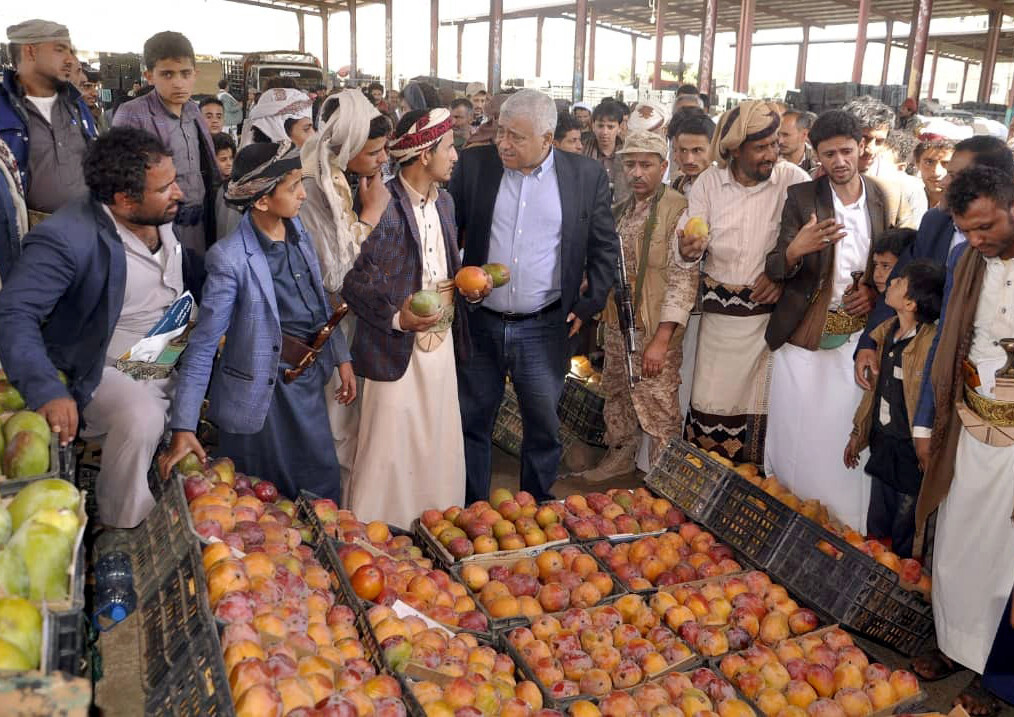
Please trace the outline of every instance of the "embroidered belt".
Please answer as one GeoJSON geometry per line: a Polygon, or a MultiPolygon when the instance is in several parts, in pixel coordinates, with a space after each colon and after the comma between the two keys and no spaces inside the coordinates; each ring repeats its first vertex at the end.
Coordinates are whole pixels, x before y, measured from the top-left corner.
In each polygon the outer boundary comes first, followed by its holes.
{"type": "Polygon", "coordinates": [[[700,298],[700,306],[701,312],[743,317],[770,314],[774,309],[774,304],[760,304],[749,299],[753,289],[748,286],[729,285],[721,283],[705,275],[702,279],[702,292],[700,298]]]}
{"type": "Polygon", "coordinates": [[[828,311],[823,330],[823,334],[828,335],[850,335],[864,329],[866,324],[866,316],[853,316],[842,310],[828,311]]]}
{"type": "Polygon", "coordinates": [[[983,396],[966,384],[964,390],[965,404],[980,418],[994,426],[1006,428],[1014,426],[1014,402],[1000,401],[983,396]]]}

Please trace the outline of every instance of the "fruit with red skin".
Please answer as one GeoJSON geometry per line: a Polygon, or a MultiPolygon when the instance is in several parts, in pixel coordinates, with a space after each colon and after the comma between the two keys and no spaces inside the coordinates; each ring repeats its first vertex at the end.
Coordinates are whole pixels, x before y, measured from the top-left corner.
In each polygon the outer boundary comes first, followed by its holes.
{"type": "Polygon", "coordinates": [[[832,671],[822,664],[812,663],[806,667],[805,676],[806,681],[812,686],[819,696],[825,698],[833,696],[835,688],[834,677],[832,671]]]}
{"type": "Polygon", "coordinates": [[[184,490],[186,499],[188,503],[200,496],[210,492],[212,485],[211,481],[200,474],[188,475],[184,482],[184,490]]]}
{"type": "Polygon", "coordinates": [[[279,493],[277,487],[269,481],[263,480],[252,486],[255,496],[263,502],[268,503],[273,503],[279,499],[279,493]]]}

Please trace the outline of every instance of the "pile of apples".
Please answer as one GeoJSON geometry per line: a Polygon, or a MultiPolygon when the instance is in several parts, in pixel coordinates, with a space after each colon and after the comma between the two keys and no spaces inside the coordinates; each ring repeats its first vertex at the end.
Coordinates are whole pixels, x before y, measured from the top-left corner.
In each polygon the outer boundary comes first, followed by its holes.
{"type": "Polygon", "coordinates": [[[532,495],[524,490],[514,494],[502,487],[492,491],[489,501],[476,501],[466,508],[452,506],[443,511],[432,509],[424,511],[419,519],[422,525],[457,561],[475,554],[485,554],[501,551],[518,550],[551,542],[570,539],[562,522],[564,511],[562,503],[554,502],[539,506],[532,495]]]}
{"type": "Polygon", "coordinates": [[[292,501],[280,496],[276,486],[270,482],[236,473],[234,463],[228,458],[217,459],[204,469],[194,456],[193,461],[183,460],[179,471],[184,474],[183,487],[195,530],[206,541],[214,538],[225,542],[239,551],[249,552],[249,548],[266,544],[282,544],[294,547],[302,542],[314,542],[311,527],[296,518],[296,506],[292,501]]]}
{"type": "Polygon", "coordinates": [[[611,489],[604,493],[593,492],[586,495],[570,495],[563,502],[565,510],[564,525],[577,539],[590,540],[617,535],[636,534],[661,531],[680,526],[686,519],[684,513],[667,500],[653,496],[646,488],[640,487],[632,491],[625,489],[611,489]]]}
{"type": "Polygon", "coordinates": [[[547,612],[559,612],[572,607],[586,608],[595,606],[612,593],[614,585],[611,576],[601,571],[596,559],[572,544],[559,550],[547,549],[534,558],[520,558],[515,561],[488,566],[478,562],[468,562],[459,569],[462,580],[494,618],[536,617],[547,612]]]}
{"type": "MultiPolygon", "coordinates": [[[[928,596],[932,586],[931,577],[923,571],[921,562],[910,558],[902,559],[879,540],[872,538],[865,538],[859,533],[830,515],[827,507],[817,500],[801,500],[779,482],[776,476],[761,477],[755,465],[747,463],[737,465],[717,453],[709,452],[709,456],[733,470],[746,480],[792,509],[813,521],[894,572],[899,576],[903,587],[921,592],[928,596]]],[[[837,558],[839,551],[826,541],[821,541],[818,547],[827,554],[837,558]]]]}
{"type": "Polygon", "coordinates": [[[621,597],[613,604],[590,609],[572,608],[559,615],[542,615],[533,620],[530,627],[518,627],[508,633],[508,641],[524,661],[529,671],[545,688],[551,697],[558,700],[584,695],[603,697],[614,690],[634,687],[649,677],[681,663],[693,656],[691,651],[645,602],[641,596],[628,594],[621,597]]]}
{"type": "Polygon", "coordinates": [[[450,626],[482,632],[488,630],[488,620],[468,595],[466,589],[443,570],[433,568],[429,559],[397,559],[384,555],[375,555],[362,547],[344,544],[338,548],[338,556],[355,593],[362,600],[388,607],[398,600],[439,622],[450,626]]]}
{"type": "Polygon", "coordinates": [[[474,635],[463,633],[454,635],[445,630],[430,628],[418,617],[399,618],[388,606],[373,606],[367,613],[367,619],[379,644],[384,661],[394,672],[403,673],[411,666],[439,673],[439,679],[418,681],[411,685],[414,696],[426,709],[426,715],[474,717],[499,714],[526,715],[542,708],[542,696],[537,686],[530,682],[518,683],[515,677],[515,665],[510,657],[478,642],[474,635]]]}
{"type": "Polygon", "coordinates": [[[686,715],[719,715],[723,717],[754,717],[754,712],[750,705],[737,697],[734,688],[724,679],[708,668],[701,668],[689,673],[673,672],[659,679],[650,681],[630,691],[614,691],[599,700],[597,705],[589,701],[577,701],[570,706],[571,717],[634,717],[638,715],[650,715],[654,717],[682,717],[686,715]]]}
{"type": "Polygon", "coordinates": [[[203,548],[202,559],[207,581],[208,598],[217,619],[225,623],[221,636],[224,663],[237,717],[260,717],[267,715],[306,717],[350,717],[360,714],[372,714],[376,717],[404,717],[406,712],[397,680],[378,674],[368,659],[355,627],[355,615],[349,607],[336,603],[327,572],[314,558],[308,546],[252,546],[246,555],[238,554],[225,542],[212,542],[203,548]]]}
{"type": "Polygon", "coordinates": [[[790,598],[784,587],[773,583],[764,572],[752,571],[744,574],[681,585],[666,586],[651,597],[650,605],[679,636],[704,657],[716,657],[748,648],[755,640],[772,647],[790,637],[811,632],[819,627],[821,621],[812,610],[802,608],[790,598]]]}
{"type": "Polygon", "coordinates": [[[614,544],[602,540],[591,547],[593,552],[630,590],[643,590],[740,572],[744,569],[735,559],[731,547],[716,542],[713,535],[690,521],[680,525],[678,532],[668,532],[653,536],[646,536],[633,541],[614,544]]]}
{"type": "Polygon", "coordinates": [[[352,511],[339,508],[333,500],[320,498],[311,501],[311,507],[326,536],[345,543],[366,542],[376,549],[394,558],[418,560],[423,558],[422,550],[413,544],[411,537],[407,535],[394,535],[387,524],[380,521],[365,523],[359,520],[352,511]]]}
{"type": "Polygon", "coordinates": [[[773,649],[764,645],[756,644],[741,652],[728,655],[719,663],[721,672],[768,717],[867,717],[876,711],[886,709],[920,694],[920,687],[915,674],[904,670],[892,671],[881,663],[870,663],[865,653],[853,643],[852,638],[840,628],[832,627],[796,638],[782,641],[773,649]]]}

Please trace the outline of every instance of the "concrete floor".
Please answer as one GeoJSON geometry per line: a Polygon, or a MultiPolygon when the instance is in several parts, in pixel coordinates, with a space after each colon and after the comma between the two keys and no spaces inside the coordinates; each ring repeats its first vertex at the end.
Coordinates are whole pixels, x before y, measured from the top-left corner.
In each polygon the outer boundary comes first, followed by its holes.
{"type": "MultiPolygon", "coordinates": [[[[143,713],[143,695],[140,672],[140,635],[137,615],[133,614],[111,631],[102,634],[99,644],[102,654],[104,676],[95,685],[95,701],[98,714],[104,717],[135,717],[143,713]]],[[[971,678],[971,673],[963,672],[937,683],[924,683],[927,699],[921,711],[948,711],[954,698],[971,678]]],[[[552,492],[559,497],[616,487],[632,488],[640,485],[643,474],[638,474],[622,481],[592,485],[578,477],[567,475],[562,473],[552,492]]],[[[515,458],[494,447],[492,486],[518,491],[519,463],[515,458]]],[[[859,638],[859,645],[878,660],[895,669],[909,667],[910,659],[881,646],[859,638]]],[[[583,458],[592,465],[601,455],[601,451],[589,449],[583,458]]],[[[1014,706],[1006,705],[999,714],[1003,717],[1014,717],[1014,706]]]]}

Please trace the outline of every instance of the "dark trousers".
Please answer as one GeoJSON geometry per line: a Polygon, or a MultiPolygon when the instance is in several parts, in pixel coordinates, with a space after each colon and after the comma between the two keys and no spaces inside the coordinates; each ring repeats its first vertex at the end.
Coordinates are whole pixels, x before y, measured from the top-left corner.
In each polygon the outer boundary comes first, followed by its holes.
{"type": "Polygon", "coordinates": [[[890,538],[892,543],[891,549],[901,558],[911,558],[915,532],[915,517],[917,496],[900,492],[879,478],[873,477],[871,487],[871,494],[867,518],[867,533],[874,538],[890,538]]]}
{"type": "Polygon", "coordinates": [[[470,313],[468,322],[472,348],[471,357],[458,365],[457,373],[466,462],[466,504],[489,497],[491,477],[491,437],[499,406],[503,396],[505,376],[510,376],[517,394],[523,427],[520,486],[540,501],[551,498],[549,491],[556,478],[562,450],[558,435],[560,425],[557,410],[569,364],[567,325],[561,308],[537,317],[510,323],[486,310],[479,309],[470,313]]]}
{"type": "Polygon", "coordinates": [[[987,661],[982,679],[983,686],[991,692],[1009,704],[1014,704],[1014,628],[1011,624],[1011,598],[1009,598],[999,624],[990,654],[987,661]]]}

